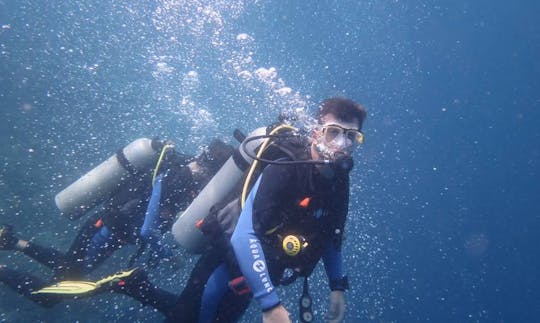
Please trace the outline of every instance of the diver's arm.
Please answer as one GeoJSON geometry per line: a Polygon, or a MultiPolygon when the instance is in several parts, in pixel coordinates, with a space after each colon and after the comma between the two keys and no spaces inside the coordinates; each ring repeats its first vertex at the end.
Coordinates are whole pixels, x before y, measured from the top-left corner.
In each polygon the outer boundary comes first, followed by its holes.
{"type": "Polygon", "coordinates": [[[250,192],[231,239],[231,243],[241,270],[256,299],[260,305],[263,311],[267,312],[279,306],[280,302],[274,287],[271,281],[266,260],[259,237],[263,236],[266,231],[281,223],[279,208],[280,203],[283,203],[282,195],[288,192],[281,187],[287,178],[283,178],[283,172],[277,167],[270,165],[265,170],[250,192]]]}
{"type": "Polygon", "coordinates": [[[326,272],[329,282],[335,280],[340,279],[344,276],[343,273],[343,259],[341,251],[332,244],[328,243],[324,251],[323,257],[323,261],[326,272]]]}
{"type": "Polygon", "coordinates": [[[268,311],[280,305],[280,300],[270,279],[268,268],[260,241],[253,228],[253,219],[252,215],[254,194],[260,185],[261,178],[259,178],[247,199],[245,206],[242,210],[236,227],[231,238],[231,242],[239,267],[247,282],[256,300],[257,300],[263,311],[268,311]]]}
{"type": "Polygon", "coordinates": [[[148,243],[152,249],[156,251],[160,257],[166,258],[170,258],[172,255],[171,251],[160,243],[160,238],[155,233],[156,228],[159,226],[158,219],[159,221],[160,204],[163,174],[159,174],[156,178],[154,184],[150,199],[146,210],[144,222],[141,228],[140,233],[141,239],[148,243]]]}
{"type": "Polygon", "coordinates": [[[343,273],[343,260],[340,248],[330,241],[329,240],[323,255],[323,260],[328,278],[331,291],[329,297],[329,305],[328,310],[325,316],[326,321],[330,323],[339,323],[343,321],[345,310],[345,298],[344,293],[348,286],[348,279],[343,273]]]}
{"type": "Polygon", "coordinates": [[[329,224],[331,232],[330,231],[331,236],[327,240],[324,246],[324,252],[322,257],[331,290],[338,290],[345,291],[348,287],[348,283],[344,271],[342,251],[342,243],[346,219],[348,212],[349,191],[347,185],[346,188],[338,191],[330,214],[333,214],[331,224],[329,224]]]}
{"type": "Polygon", "coordinates": [[[322,258],[324,263],[331,291],[329,297],[329,305],[328,310],[325,316],[325,320],[330,323],[340,323],[344,321],[345,307],[345,297],[344,293],[348,286],[348,279],[343,272],[343,259],[341,250],[343,229],[344,229],[345,218],[348,211],[348,191],[346,189],[343,202],[347,202],[337,208],[337,212],[339,221],[336,221],[337,226],[333,228],[332,232],[333,236],[327,240],[322,258]]]}
{"type": "Polygon", "coordinates": [[[338,290],[343,291],[347,289],[347,279],[344,274],[343,267],[343,259],[341,251],[335,246],[330,242],[325,248],[323,256],[323,261],[330,287],[331,291],[338,290]]]}

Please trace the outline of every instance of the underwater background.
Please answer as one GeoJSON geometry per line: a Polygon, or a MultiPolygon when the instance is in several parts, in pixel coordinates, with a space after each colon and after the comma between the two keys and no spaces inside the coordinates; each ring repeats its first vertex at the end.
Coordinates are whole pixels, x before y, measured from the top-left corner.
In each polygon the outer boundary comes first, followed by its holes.
{"type": "MultiPolygon", "coordinates": [[[[347,292],[346,322],[538,322],[540,317],[540,205],[540,30],[538,1],[441,0],[305,1],[234,0],[48,1],[0,0],[0,222],[13,224],[19,236],[66,250],[84,220],[70,221],[60,215],[53,202],[56,193],[129,142],[140,137],[172,138],[183,152],[194,154],[215,136],[234,143],[231,134],[236,127],[246,132],[275,121],[281,111],[314,111],[320,101],[330,96],[346,96],[364,104],[370,114],[364,126],[365,143],[355,154],[345,254],[352,289],[347,292]]],[[[51,309],[43,309],[0,285],[0,322],[36,322],[161,321],[162,315],[123,296],[106,294],[91,298],[65,301],[51,309]]],[[[195,258],[186,255],[183,271],[160,266],[151,273],[152,282],[179,293],[195,258]]],[[[326,311],[328,290],[321,267],[310,280],[316,320],[321,323],[326,311]]],[[[0,251],[0,264],[49,277],[50,271],[16,252],[0,251]]],[[[135,249],[128,246],[90,276],[96,279],[127,266],[127,255],[135,249]]],[[[302,283],[279,290],[294,320],[298,320],[297,303],[302,283]]],[[[252,306],[242,322],[260,322],[258,308],[252,306]]]]}

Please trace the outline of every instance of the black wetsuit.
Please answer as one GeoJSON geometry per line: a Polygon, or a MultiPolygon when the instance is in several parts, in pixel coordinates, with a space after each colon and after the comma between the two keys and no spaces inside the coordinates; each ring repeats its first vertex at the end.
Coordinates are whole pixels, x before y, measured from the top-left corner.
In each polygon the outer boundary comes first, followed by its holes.
{"type": "MultiPolygon", "coordinates": [[[[234,233],[224,227],[220,239],[213,237],[214,241],[197,263],[182,294],[178,297],[153,285],[142,275],[131,281],[127,281],[119,291],[161,311],[170,322],[236,322],[247,308],[253,296],[258,300],[264,311],[280,304],[273,287],[279,285],[285,268],[296,269],[302,277],[309,275],[319,260],[323,257],[330,281],[342,279],[341,241],[348,207],[349,185],[348,174],[326,180],[313,165],[302,164],[294,166],[269,165],[251,191],[245,206],[233,226],[234,233]],[[287,233],[304,236],[310,245],[296,257],[286,256],[281,246],[281,240],[287,233]],[[243,275],[248,284],[241,287],[231,283],[242,279],[236,275],[243,275]],[[229,256],[234,249],[238,262],[232,264],[229,256]],[[253,270],[255,261],[259,264],[257,271],[253,270]],[[252,291],[244,294],[246,286],[252,291]]],[[[233,213],[235,201],[227,206],[233,213]]]]}
{"type": "MultiPolygon", "coordinates": [[[[52,306],[62,298],[54,295],[45,296],[41,294],[33,295],[32,292],[59,280],[79,280],[87,273],[94,269],[125,244],[134,244],[138,241],[152,191],[152,173],[149,169],[147,173],[132,177],[129,181],[124,183],[104,205],[101,211],[89,218],[81,228],[69,250],[65,253],[30,242],[23,253],[54,270],[52,280],[47,280],[16,270],[6,267],[0,267],[0,281],[25,296],[44,306],[52,306]]],[[[193,178],[190,170],[187,164],[194,159],[170,150],[166,154],[159,170],[162,190],[159,202],[159,211],[171,215],[168,219],[163,218],[156,229],[163,233],[170,229],[175,214],[189,205],[204,183],[197,183],[193,178]]]]}

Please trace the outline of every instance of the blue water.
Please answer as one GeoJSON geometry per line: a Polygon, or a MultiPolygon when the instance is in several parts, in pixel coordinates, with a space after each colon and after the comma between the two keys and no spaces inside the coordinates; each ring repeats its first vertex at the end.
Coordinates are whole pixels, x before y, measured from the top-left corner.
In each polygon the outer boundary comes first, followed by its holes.
{"type": "MultiPolygon", "coordinates": [[[[297,109],[311,111],[326,97],[341,95],[360,101],[369,109],[365,145],[357,152],[345,249],[352,288],[347,294],[346,322],[537,322],[540,315],[539,247],[540,207],[536,204],[540,190],[540,44],[539,3],[535,1],[287,1],[46,1],[0,0],[0,221],[14,224],[20,235],[64,249],[68,247],[79,223],[60,217],[52,199],[59,190],[131,140],[143,136],[175,139],[187,153],[195,153],[215,135],[228,138],[236,127],[246,131],[274,121],[279,112],[297,109]]],[[[66,302],[52,309],[42,309],[1,286],[0,291],[0,322],[145,321],[161,320],[161,315],[122,296],[109,295],[66,302]]],[[[51,273],[23,256],[1,251],[0,263],[46,276],[51,273]]],[[[322,323],[327,300],[324,276],[319,268],[312,281],[317,321],[322,323]]],[[[152,278],[173,291],[180,291],[186,275],[161,267],[152,278]]],[[[299,284],[281,293],[295,320],[299,284]]],[[[118,270],[129,249],[112,259],[95,277],[118,270]]],[[[243,322],[259,322],[255,306],[243,322]]]]}

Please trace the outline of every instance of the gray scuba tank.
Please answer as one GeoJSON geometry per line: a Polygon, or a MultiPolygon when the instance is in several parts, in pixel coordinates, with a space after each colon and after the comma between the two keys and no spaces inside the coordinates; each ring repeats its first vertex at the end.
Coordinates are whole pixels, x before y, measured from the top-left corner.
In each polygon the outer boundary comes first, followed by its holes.
{"type": "MultiPolygon", "coordinates": [[[[201,231],[197,228],[196,224],[207,216],[212,206],[220,202],[235,186],[239,182],[247,168],[252,164],[253,160],[245,152],[240,145],[238,149],[225,163],[184,212],[180,212],[177,219],[172,228],[172,233],[177,242],[189,251],[195,253],[201,252],[205,244],[204,237],[201,231]]],[[[259,139],[248,141],[244,147],[254,155],[257,147],[259,147],[264,139],[259,139]]],[[[252,137],[266,134],[266,127],[262,127],[255,130],[248,135],[244,142],[252,137]]]]}
{"type": "Polygon", "coordinates": [[[111,196],[116,189],[132,174],[141,171],[147,172],[157,161],[162,143],[146,138],[141,138],[132,142],[61,191],[55,197],[55,202],[62,214],[73,220],[79,218],[86,212],[99,204],[111,196]]]}

